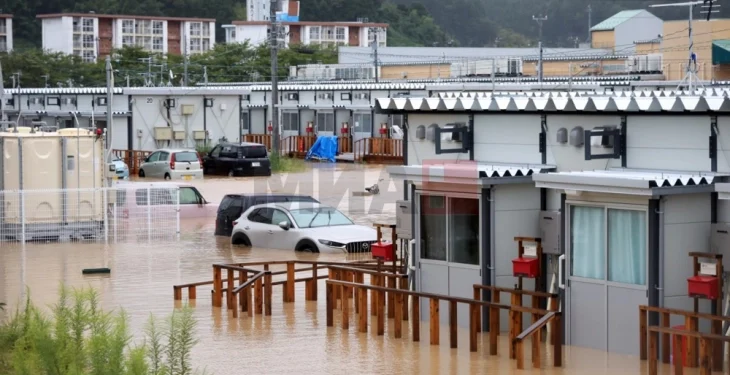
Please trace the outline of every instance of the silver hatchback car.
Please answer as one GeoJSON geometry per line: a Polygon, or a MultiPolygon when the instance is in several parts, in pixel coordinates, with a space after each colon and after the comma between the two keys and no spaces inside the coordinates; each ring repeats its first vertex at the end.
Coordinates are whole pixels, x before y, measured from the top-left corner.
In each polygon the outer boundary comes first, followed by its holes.
{"type": "Polygon", "coordinates": [[[140,166],[139,173],[139,177],[144,177],[163,178],[167,180],[184,180],[203,179],[203,171],[201,167],[202,163],[199,155],[195,150],[187,149],[162,149],[154,152],[147,157],[140,166]]]}

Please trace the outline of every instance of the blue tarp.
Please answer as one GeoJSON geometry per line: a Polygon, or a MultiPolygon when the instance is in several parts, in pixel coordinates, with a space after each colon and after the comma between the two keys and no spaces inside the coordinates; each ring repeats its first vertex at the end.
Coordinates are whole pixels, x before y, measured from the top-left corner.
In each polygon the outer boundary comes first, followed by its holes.
{"type": "Polygon", "coordinates": [[[306,155],[305,160],[309,160],[313,158],[319,160],[326,160],[331,162],[335,162],[335,157],[337,152],[338,146],[338,138],[335,136],[318,136],[315,142],[311,148],[306,155]]]}

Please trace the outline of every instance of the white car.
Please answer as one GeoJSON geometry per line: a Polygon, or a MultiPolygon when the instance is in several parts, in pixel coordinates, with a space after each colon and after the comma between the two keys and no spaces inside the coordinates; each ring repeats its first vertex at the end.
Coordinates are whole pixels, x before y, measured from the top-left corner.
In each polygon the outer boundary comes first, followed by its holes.
{"type": "Polygon", "coordinates": [[[239,219],[233,222],[234,226],[231,239],[233,244],[266,248],[289,249],[305,252],[327,252],[344,253],[369,252],[371,246],[377,239],[377,231],[373,228],[354,224],[349,218],[336,209],[319,203],[305,202],[283,202],[257,205],[251,207],[243,213],[239,219]]]}
{"type": "Polygon", "coordinates": [[[154,152],[145,159],[140,166],[138,175],[142,178],[146,177],[159,178],[163,178],[166,180],[184,180],[203,179],[202,161],[199,155],[195,150],[187,149],[162,149],[154,152]]]}

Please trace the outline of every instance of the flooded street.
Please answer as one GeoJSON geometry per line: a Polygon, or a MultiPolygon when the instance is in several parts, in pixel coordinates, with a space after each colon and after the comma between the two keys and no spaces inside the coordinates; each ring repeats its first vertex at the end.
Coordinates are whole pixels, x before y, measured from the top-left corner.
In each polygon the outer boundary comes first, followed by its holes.
{"type": "MultiPolygon", "coordinates": [[[[524,371],[515,370],[515,362],[508,359],[506,335],[500,335],[500,356],[491,358],[488,353],[488,335],[480,335],[479,352],[469,353],[467,330],[459,331],[459,349],[449,349],[447,332],[441,332],[441,346],[429,346],[427,324],[422,324],[421,343],[413,343],[406,328],[402,339],[392,338],[392,327],[386,326],[385,336],[377,337],[375,332],[361,333],[353,325],[347,332],[338,327],[339,312],[335,312],[335,327],[326,328],[324,292],[316,302],[304,302],[304,283],[296,283],[296,303],[282,304],[282,287],[273,288],[273,317],[262,316],[231,318],[228,311],[211,307],[210,286],[199,288],[194,311],[198,321],[198,344],[193,351],[193,364],[213,374],[307,374],[336,373],[361,374],[385,373],[412,374],[522,373],[563,374],[641,374],[647,365],[636,358],[577,348],[565,347],[565,369],[554,369],[546,352],[542,370],[533,370],[529,360],[524,371]]],[[[338,261],[362,258],[362,255],[298,254],[291,250],[254,249],[231,245],[229,237],[213,237],[214,217],[204,220],[183,222],[180,242],[96,243],[45,243],[21,245],[3,243],[0,253],[0,301],[6,301],[12,311],[27,286],[33,302],[41,306],[55,303],[61,283],[75,287],[90,286],[99,289],[106,309],[123,308],[129,314],[133,331],[139,334],[150,314],[160,317],[167,316],[175,306],[172,286],[176,284],[212,280],[212,263],[237,263],[251,261],[303,259],[307,260],[338,261]],[[82,276],[82,268],[109,267],[112,275],[82,276]]],[[[395,199],[402,199],[402,181],[391,181],[382,167],[322,164],[307,172],[267,178],[207,178],[193,183],[210,202],[218,203],[225,194],[273,191],[311,195],[323,203],[336,206],[359,224],[370,225],[375,222],[394,223],[395,199]],[[353,193],[380,180],[380,195],[373,197],[352,197],[353,193]]],[[[669,373],[669,367],[659,367],[665,373],[669,373]]],[[[320,290],[324,291],[324,281],[320,281],[320,290]]]]}

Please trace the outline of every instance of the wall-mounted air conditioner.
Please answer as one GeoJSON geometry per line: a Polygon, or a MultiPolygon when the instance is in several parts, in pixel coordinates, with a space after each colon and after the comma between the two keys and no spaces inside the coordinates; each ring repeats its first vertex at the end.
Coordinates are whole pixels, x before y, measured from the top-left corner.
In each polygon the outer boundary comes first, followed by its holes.
{"type": "Polygon", "coordinates": [[[68,98],[64,98],[64,104],[67,105],[75,105],[76,103],[76,99],[74,98],[66,97],[68,98]]]}
{"type": "Polygon", "coordinates": [[[287,95],[287,99],[290,100],[298,101],[299,99],[299,94],[297,93],[288,93],[287,95]]]}
{"type": "Polygon", "coordinates": [[[60,104],[60,98],[58,97],[48,97],[47,100],[47,105],[52,106],[59,106],[60,104]]]}
{"type": "Polygon", "coordinates": [[[96,98],[96,105],[101,106],[106,106],[107,104],[107,98],[105,97],[100,97],[96,98]]]}

